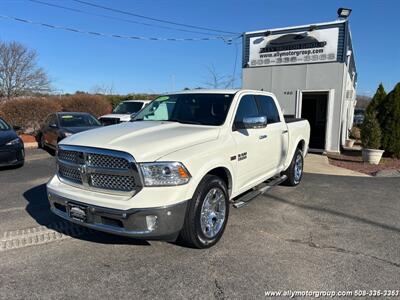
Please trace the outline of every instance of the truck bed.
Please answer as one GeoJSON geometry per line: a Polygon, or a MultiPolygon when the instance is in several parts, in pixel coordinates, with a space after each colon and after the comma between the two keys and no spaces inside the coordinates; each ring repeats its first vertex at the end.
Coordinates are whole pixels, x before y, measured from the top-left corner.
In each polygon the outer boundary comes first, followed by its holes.
{"type": "Polygon", "coordinates": [[[297,118],[292,115],[285,115],[284,118],[286,123],[292,123],[306,120],[307,119],[301,118],[297,118]]]}

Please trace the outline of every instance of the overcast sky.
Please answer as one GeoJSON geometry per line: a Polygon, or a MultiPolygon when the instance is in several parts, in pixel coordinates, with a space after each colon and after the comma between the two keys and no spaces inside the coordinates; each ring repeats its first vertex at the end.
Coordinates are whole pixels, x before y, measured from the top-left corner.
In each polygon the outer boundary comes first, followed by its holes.
{"type": "MultiPolygon", "coordinates": [[[[236,86],[241,87],[241,47],[239,39],[236,53],[235,45],[229,45],[220,40],[184,42],[127,40],[61,31],[35,25],[0,19],[0,39],[8,41],[15,40],[37,50],[39,57],[39,64],[47,70],[53,82],[54,87],[61,92],[90,91],[97,85],[112,86],[115,92],[121,93],[138,92],[163,92],[203,86],[208,76],[207,67],[213,65],[220,74],[232,75],[234,71],[235,59],[237,59],[236,86]]],[[[165,0],[85,0],[92,3],[103,5],[129,12],[176,22],[239,33],[246,31],[330,21],[336,19],[336,11],[339,6],[351,7],[353,11],[350,20],[358,72],[358,94],[371,94],[381,81],[388,91],[400,80],[400,1],[396,0],[309,1],[303,0],[258,1],[248,0],[218,0],[189,1],[165,0]]],[[[209,35],[172,30],[133,23],[138,21],[170,27],[174,25],[163,24],[85,5],[72,0],[39,0],[45,2],[93,13],[126,20],[110,19],[43,5],[25,0],[0,0],[0,14],[89,31],[113,34],[168,38],[213,37],[209,35]]],[[[201,31],[193,28],[178,27],[185,30],[201,31]]]]}

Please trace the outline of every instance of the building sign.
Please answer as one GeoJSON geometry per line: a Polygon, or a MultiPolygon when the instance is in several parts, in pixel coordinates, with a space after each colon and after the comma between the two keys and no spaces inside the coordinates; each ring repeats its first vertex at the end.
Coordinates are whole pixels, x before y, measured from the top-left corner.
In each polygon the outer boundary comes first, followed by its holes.
{"type": "Polygon", "coordinates": [[[314,63],[332,61],[337,61],[338,38],[339,28],[329,28],[327,29],[317,29],[310,31],[304,31],[296,33],[284,34],[273,34],[262,37],[259,36],[250,38],[250,49],[248,66],[252,67],[295,64],[314,63]]]}

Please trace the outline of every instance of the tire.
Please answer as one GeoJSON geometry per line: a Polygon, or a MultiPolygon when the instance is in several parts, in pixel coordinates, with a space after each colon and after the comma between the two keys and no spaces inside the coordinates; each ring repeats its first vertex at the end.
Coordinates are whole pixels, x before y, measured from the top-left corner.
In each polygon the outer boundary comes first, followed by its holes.
{"type": "Polygon", "coordinates": [[[45,149],[45,146],[44,137],[42,133],[39,138],[39,148],[44,149],[45,149]]]}
{"type": "Polygon", "coordinates": [[[196,248],[209,248],[216,244],[222,236],[228,220],[229,212],[229,201],[228,190],[225,182],[218,177],[213,175],[206,175],[200,183],[195,192],[193,198],[189,201],[183,227],[180,233],[180,240],[187,245],[196,248]]]}
{"type": "Polygon", "coordinates": [[[286,181],[285,180],[284,185],[291,186],[297,186],[301,181],[303,174],[304,158],[301,150],[297,149],[293,157],[290,165],[286,171],[282,173],[288,177],[286,181]]]}

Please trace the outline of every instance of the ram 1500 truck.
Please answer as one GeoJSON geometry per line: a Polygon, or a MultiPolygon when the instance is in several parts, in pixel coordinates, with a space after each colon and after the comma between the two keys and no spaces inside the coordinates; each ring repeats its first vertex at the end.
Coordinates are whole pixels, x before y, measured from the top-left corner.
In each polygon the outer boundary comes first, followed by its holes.
{"type": "Polygon", "coordinates": [[[92,130],[74,135],[61,141],[57,153],[57,173],[46,185],[52,212],[67,220],[93,229],[115,234],[144,239],[181,240],[194,247],[205,248],[216,244],[222,235],[228,220],[230,204],[239,207],[270,187],[281,182],[293,186],[301,182],[303,171],[303,159],[308,149],[310,130],[308,121],[299,119],[285,120],[275,96],[267,92],[248,90],[195,90],[160,96],[140,111],[131,122],[92,130]]]}

